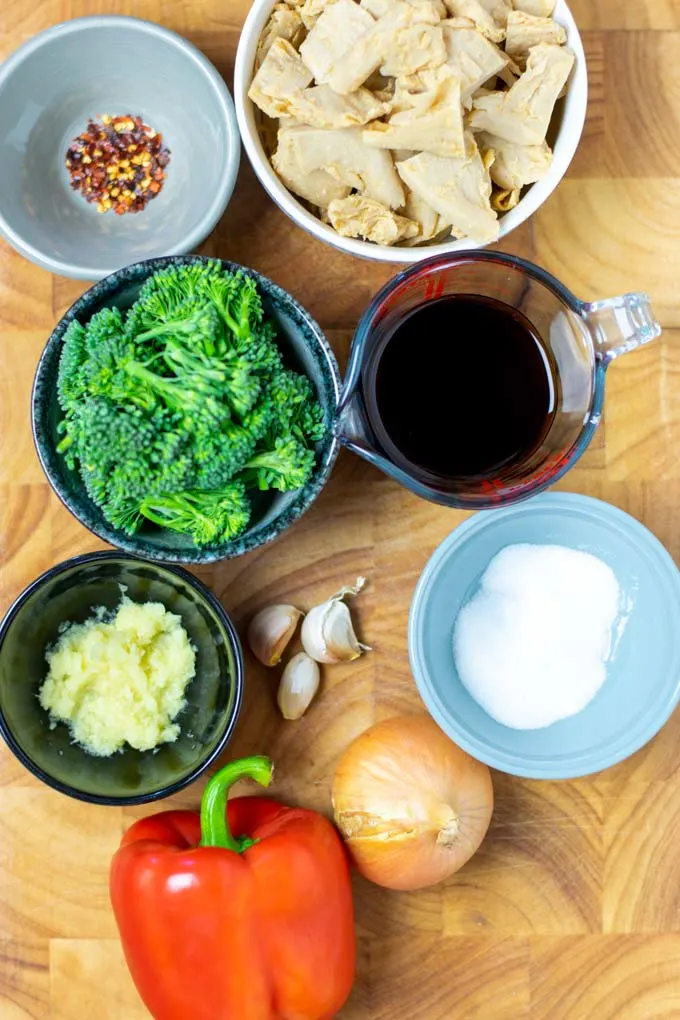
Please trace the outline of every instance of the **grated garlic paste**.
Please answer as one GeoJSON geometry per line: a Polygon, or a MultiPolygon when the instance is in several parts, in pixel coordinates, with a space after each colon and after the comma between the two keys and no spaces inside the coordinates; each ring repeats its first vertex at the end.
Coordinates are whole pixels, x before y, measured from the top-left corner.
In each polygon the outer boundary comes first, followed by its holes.
{"type": "Polygon", "coordinates": [[[173,721],[185,704],[185,691],[195,672],[195,653],[179,616],[168,612],[161,603],[136,603],[124,596],[113,618],[101,607],[85,624],[67,624],[56,644],[45,654],[50,669],[39,693],[40,705],[50,714],[52,729],[60,722],[68,723],[74,740],[93,756],[108,756],[128,745],[143,752],[177,739],[181,728],[173,721]]]}

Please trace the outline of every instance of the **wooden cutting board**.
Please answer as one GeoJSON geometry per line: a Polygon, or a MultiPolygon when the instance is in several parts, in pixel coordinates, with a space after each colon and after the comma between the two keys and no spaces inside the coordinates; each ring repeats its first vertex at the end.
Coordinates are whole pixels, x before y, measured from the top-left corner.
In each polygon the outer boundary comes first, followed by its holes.
{"type": "MultiPolygon", "coordinates": [[[[462,872],[441,886],[414,894],[392,894],[357,879],[358,977],[341,1020],[668,1020],[680,1017],[680,714],[654,741],[627,762],[598,776],[571,783],[538,783],[495,775],[497,810],[484,848],[462,872]]],[[[589,453],[560,487],[606,499],[638,517],[680,559],[680,3],[676,0],[572,0],[589,59],[591,97],[585,136],[567,178],[539,214],[504,241],[503,249],[535,260],[585,299],[647,289],[665,329],[662,340],[617,362],[609,373],[606,418],[589,453]]],[[[247,696],[230,755],[267,751],[277,762],[276,796],[326,811],[334,762],[350,740],[378,718],[422,710],[407,660],[406,625],[410,596],[425,560],[463,516],[417,500],[355,457],[342,456],[326,491],[307,515],[279,542],[247,557],[198,571],[239,623],[264,603],[283,599],[307,608],[362,572],[372,584],[359,601],[361,632],[376,650],[354,665],[326,670],[322,693],[303,721],[283,724],[274,705],[274,679],[248,662],[247,696]]],[[[0,752],[0,1018],[9,1020],[142,1020],[147,1016],[127,976],[107,899],[107,868],[122,832],[142,810],[90,807],[54,793],[32,778],[3,748],[0,752]]],[[[49,276],[0,243],[0,488],[2,561],[0,609],[49,565],[100,545],[56,500],[45,481],[30,440],[29,399],[34,369],[51,327],[85,286],[49,276]]],[[[333,252],[294,227],[265,196],[244,159],[236,197],[205,251],[253,266],[290,290],[324,326],[343,360],[357,316],[393,271],[333,252]]],[[[131,14],[160,22],[193,40],[229,80],[247,0],[0,0],[0,59],[33,34],[58,21],[93,13],[131,14]]],[[[199,784],[173,800],[176,805],[196,806],[199,784]]]]}

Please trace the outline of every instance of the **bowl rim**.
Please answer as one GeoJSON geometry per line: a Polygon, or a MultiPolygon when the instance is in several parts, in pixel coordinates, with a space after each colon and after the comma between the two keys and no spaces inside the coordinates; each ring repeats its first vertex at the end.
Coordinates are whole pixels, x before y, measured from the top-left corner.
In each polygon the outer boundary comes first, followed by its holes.
{"type": "MultiPolygon", "coordinates": [[[[412,264],[428,257],[484,248],[487,244],[473,245],[469,239],[455,240],[422,247],[404,247],[377,245],[367,241],[342,237],[306,209],[278,178],[265,155],[259,136],[254,126],[253,105],[247,95],[251,80],[257,45],[267,17],[278,0],[254,0],[242,28],[237,50],[234,74],[234,99],[241,140],[254,171],[268,195],[293,222],[320,240],[343,252],[368,260],[400,264],[412,264]]],[[[588,81],[586,59],[581,36],[575,20],[566,0],[556,0],[557,19],[567,30],[569,47],[573,50],[576,59],[565,102],[563,120],[554,149],[554,158],[545,177],[531,186],[515,208],[500,218],[500,234],[497,243],[534,214],[560,183],[571,163],[580,142],[586,118],[588,95],[588,81]]]]}
{"type": "Polygon", "coordinates": [[[339,454],[341,444],[332,424],[342,390],[342,381],[337,360],[328,340],[318,323],[287,290],[255,270],[227,260],[198,255],[174,255],[144,260],[118,270],[89,287],[73,304],[61,318],[48,337],[35,371],[31,394],[31,426],[34,445],[42,468],[53,492],[71,513],[89,532],[122,552],[147,561],[168,564],[200,565],[234,558],[271,543],[310,508],[326,485],[339,454]],[[117,291],[121,276],[144,278],[159,270],[178,263],[191,263],[217,261],[231,272],[241,271],[255,280],[264,293],[274,294],[291,307],[315,337],[332,379],[335,408],[331,409],[328,449],[315,475],[285,511],[287,522],[284,528],[278,527],[276,517],[256,536],[247,537],[248,532],[231,542],[217,548],[203,547],[175,551],[156,549],[147,553],[140,550],[134,538],[106,523],[94,527],[83,520],[75,502],[61,488],[53,462],[57,455],[39,436],[37,407],[44,388],[56,386],[55,380],[43,379],[45,362],[55,346],[59,345],[70,322],[81,314],[88,315],[91,305],[105,299],[117,291]]]}
{"type": "MultiPolygon", "coordinates": [[[[219,222],[231,198],[236,184],[241,158],[241,145],[233,98],[224,80],[212,63],[195,45],[176,32],[150,20],[122,15],[87,15],[56,24],[38,33],[16,48],[0,66],[0,99],[5,85],[21,64],[54,39],[84,30],[108,30],[122,27],[153,35],[180,50],[209,81],[222,111],[227,153],[223,176],[209,206],[185,237],[166,251],[163,255],[181,255],[200,245],[219,222]]],[[[74,263],[54,258],[23,239],[9,224],[0,207],[0,235],[21,255],[42,268],[54,274],[82,280],[99,280],[122,268],[118,266],[103,269],[90,266],[86,262],[74,263]]]]}
{"type": "Polygon", "coordinates": [[[472,735],[444,706],[432,680],[423,643],[423,622],[430,584],[443,562],[449,560],[460,546],[470,541],[502,516],[519,515],[541,506],[555,512],[565,511],[578,512],[584,520],[605,514],[610,524],[624,530],[628,537],[639,537],[660,570],[665,570],[670,583],[676,588],[680,617],[680,571],[666,548],[647,527],[626,511],[597,498],[576,493],[558,492],[541,493],[517,505],[475,513],[460,524],[440,542],[425,565],[413,592],[408,621],[408,648],[410,665],[418,691],[433,719],[448,736],[471,755],[491,767],[508,774],[536,780],[565,780],[579,778],[597,773],[626,759],[646,745],[664,726],[680,701],[680,640],[669,670],[678,674],[673,690],[642,717],[640,724],[626,741],[606,747],[595,753],[574,758],[558,755],[527,765],[527,759],[512,751],[501,751],[472,735]]]}
{"type": "Polygon", "coordinates": [[[13,601],[0,622],[0,650],[17,614],[28,598],[54,577],[74,567],[106,560],[122,560],[149,568],[159,568],[181,579],[201,597],[217,615],[229,638],[234,655],[235,673],[233,680],[235,688],[235,698],[233,710],[225,720],[224,731],[210,754],[186,776],[150,793],[131,796],[112,797],[89,793],[49,775],[21,748],[8,724],[0,706],[0,733],[11,751],[25,768],[47,785],[61,793],[81,801],[108,806],[128,806],[154,802],[175,794],[198,779],[223,752],[233,733],[242,708],[245,677],[244,657],[241,643],[233,621],[214,593],[198,577],[176,565],[158,564],[117,550],[100,550],[73,557],[52,566],[32,581],[13,601]]]}

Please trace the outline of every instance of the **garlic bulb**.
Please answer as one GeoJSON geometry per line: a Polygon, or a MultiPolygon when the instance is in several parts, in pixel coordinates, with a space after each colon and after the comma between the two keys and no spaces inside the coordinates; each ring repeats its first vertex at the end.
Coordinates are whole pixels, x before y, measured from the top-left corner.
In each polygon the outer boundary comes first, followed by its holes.
{"type": "Polygon", "coordinates": [[[297,720],[303,715],[311,703],[318,689],[320,680],[319,664],[302,651],[294,656],[287,664],[282,675],[277,695],[277,702],[284,718],[288,720],[297,720]]]}
{"type": "Polygon", "coordinates": [[[254,655],[266,666],[274,666],[279,662],[296,629],[302,613],[295,606],[283,604],[270,606],[259,611],[251,621],[248,631],[248,643],[254,655]]]}
{"type": "Polygon", "coordinates": [[[346,596],[359,594],[366,582],[365,578],[359,576],[353,586],[344,587],[325,602],[315,607],[307,614],[302,627],[301,638],[304,649],[311,658],[322,663],[335,663],[354,660],[371,648],[359,642],[354,631],[350,612],[343,600],[346,596]]]}

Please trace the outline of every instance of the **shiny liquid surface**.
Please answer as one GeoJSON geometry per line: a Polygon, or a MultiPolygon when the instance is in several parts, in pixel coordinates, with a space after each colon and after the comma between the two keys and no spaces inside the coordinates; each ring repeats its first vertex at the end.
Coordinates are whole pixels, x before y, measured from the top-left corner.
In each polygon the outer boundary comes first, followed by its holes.
{"type": "Polygon", "coordinates": [[[521,463],[542,443],[554,416],[556,385],[555,367],[539,336],[522,313],[498,300],[472,295],[457,295],[436,300],[413,310],[391,333],[376,352],[373,368],[367,372],[364,393],[369,419],[389,451],[390,443],[415,469],[444,478],[487,477],[521,463]]]}

